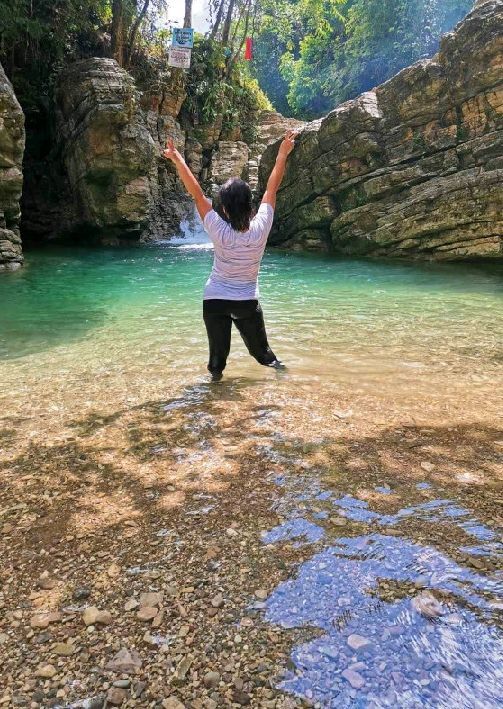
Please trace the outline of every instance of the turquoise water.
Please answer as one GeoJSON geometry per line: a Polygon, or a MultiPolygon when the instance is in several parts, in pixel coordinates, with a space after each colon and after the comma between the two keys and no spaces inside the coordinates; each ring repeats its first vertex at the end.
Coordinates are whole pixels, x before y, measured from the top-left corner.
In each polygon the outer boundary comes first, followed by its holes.
{"type": "MultiPolygon", "coordinates": [[[[261,292],[273,346],[282,358],[301,367],[327,368],[334,359],[345,368],[386,368],[386,362],[399,368],[428,366],[435,368],[462,366],[474,359],[488,371],[503,360],[503,273],[502,266],[398,264],[268,252],[264,261],[261,279],[261,292]]],[[[108,338],[160,348],[172,359],[187,366],[206,360],[205,341],[201,318],[201,291],[211,265],[211,252],[208,248],[159,246],[134,250],[109,250],[55,249],[28,253],[24,270],[0,278],[0,360],[10,360],[54,349],[75,346],[80,341],[96,337],[103,343],[108,338]]]]}

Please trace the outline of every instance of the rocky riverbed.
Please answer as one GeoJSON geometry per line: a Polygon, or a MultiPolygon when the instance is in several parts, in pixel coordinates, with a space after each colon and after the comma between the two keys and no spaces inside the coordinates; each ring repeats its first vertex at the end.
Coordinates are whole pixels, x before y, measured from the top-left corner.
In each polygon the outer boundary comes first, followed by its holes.
{"type": "Polygon", "coordinates": [[[2,583],[0,601],[1,706],[58,707],[134,706],[179,708],[251,705],[255,707],[416,705],[417,700],[436,707],[446,694],[492,707],[498,706],[498,658],[502,641],[497,629],[499,544],[503,432],[495,426],[497,402],[483,384],[466,381],[461,400],[441,388],[434,395],[419,385],[411,396],[383,396],[286,377],[281,380],[233,378],[216,387],[202,381],[163,395],[156,382],[129,385],[127,404],[120,405],[120,382],[111,380],[102,406],[69,382],[51,395],[53,405],[13,402],[4,413],[0,450],[2,583]]]}

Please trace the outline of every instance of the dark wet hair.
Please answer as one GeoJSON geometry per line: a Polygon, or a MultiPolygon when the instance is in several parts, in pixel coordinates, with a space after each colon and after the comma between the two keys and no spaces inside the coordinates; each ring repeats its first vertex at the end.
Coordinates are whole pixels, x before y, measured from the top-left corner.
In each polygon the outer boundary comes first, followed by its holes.
{"type": "Polygon", "coordinates": [[[239,178],[234,177],[230,179],[220,188],[218,197],[221,207],[225,208],[226,214],[222,214],[223,218],[230,223],[233,229],[237,231],[248,231],[252,215],[252,194],[249,184],[239,178]]]}

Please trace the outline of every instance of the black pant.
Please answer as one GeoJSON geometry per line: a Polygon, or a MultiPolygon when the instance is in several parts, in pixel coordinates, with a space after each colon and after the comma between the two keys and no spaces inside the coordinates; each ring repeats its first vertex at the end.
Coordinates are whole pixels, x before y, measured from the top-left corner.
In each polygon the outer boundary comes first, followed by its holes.
{"type": "Polygon", "coordinates": [[[230,351],[232,322],[236,325],[249,352],[259,363],[266,366],[271,364],[277,359],[268,344],[262,309],[258,300],[235,301],[221,299],[203,300],[203,316],[209,340],[209,357],[208,370],[212,373],[220,373],[225,369],[227,358],[230,351]]]}

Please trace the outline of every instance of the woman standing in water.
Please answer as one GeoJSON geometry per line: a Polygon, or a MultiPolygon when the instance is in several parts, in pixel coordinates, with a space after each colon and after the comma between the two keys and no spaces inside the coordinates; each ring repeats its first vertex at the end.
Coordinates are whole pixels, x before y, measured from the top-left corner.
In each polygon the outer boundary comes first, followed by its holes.
{"type": "Polygon", "coordinates": [[[273,222],[276,194],[284,175],[287,158],[294,146],[295,133],[291,131],[283,139],[260,206],[254,217],[250,185],[238,178],[231,178],[220,188],[219,196],[224,218],[218,215],[170,138],[162,155],[173,162],[185,187],[194,200],[205,229],[214,245],[214,261],[212,271],[204,289],[203,316],[209,340],[209,358],[208,369],[214,381],[220,381],[230,351],[232,322],[236,325],[250,353],[260,364],[278,369],[283,367],[269,346],[266,333],[262,309],[258,299],[258,275],[268,236],[273,222]]]}

